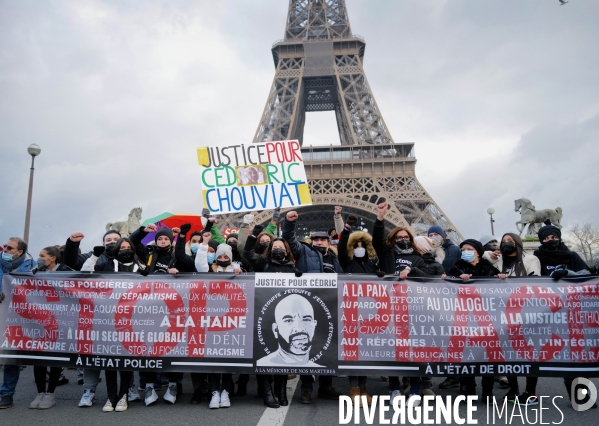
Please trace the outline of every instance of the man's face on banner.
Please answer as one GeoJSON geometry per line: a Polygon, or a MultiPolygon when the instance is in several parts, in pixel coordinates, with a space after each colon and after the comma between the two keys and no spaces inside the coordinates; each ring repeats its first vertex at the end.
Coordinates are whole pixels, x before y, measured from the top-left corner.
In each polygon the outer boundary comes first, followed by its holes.
{"type": "Polygon", "coordinates": [[[279,346],[289,353],[297,355],[304,355],[310,351],[317,321],[314,318],[314,309],[308,300],[301,296],[297,295],[291,295],[282,300],[275,308],[275,324],[273,324],[273,331],[278,340],[279,346]]]}

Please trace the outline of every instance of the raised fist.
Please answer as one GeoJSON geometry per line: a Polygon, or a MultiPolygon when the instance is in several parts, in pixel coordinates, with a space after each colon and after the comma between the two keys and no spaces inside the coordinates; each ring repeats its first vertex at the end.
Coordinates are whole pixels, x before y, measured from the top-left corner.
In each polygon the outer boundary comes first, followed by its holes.
{"type": "Polygon", "coordinates": [[[181,225],[180,230],[180,234],[185,235],[191,230],[191,224],[187,223],[181,225]]]}
{"type": "Polygon", "coordinates": [[[93,252],[94,256],[99,257],[105,252],[105,247],[103,246],[96,246],[93,248],[93,252]]]}
{"type": "Polygon", "coordinates": [[[144,228],[144,232],[149,233],[158,231],[157,230],[157,226],[154,224],[149,224],[144,228]]]}
{"type": "Polygon", "coordinates": [[[257,237],[259,234],[263,232],[264,228],[262,225],[255,225],[253,229],[252,234],[253,235],[257,237]]]}
{"type": "Polygon", "coordinates": [[[340,206],[335,206],[334,209],[334,214],[337,215],[341,213],[342,209],[342,207],[340,206]]]}
{"type": "Polygon", "coordinates": [[[388,204],[385,202],[381,202],[377,207],[377,217],[379,220],[383,220],[389,208],[388,204]]]}
{"type": "Polygon", "coordinates": [[[202,235],[202,244],[207,245],[211,238],[211,233],[209,232],[204,232],[202,235]]]}
{"type": "Polygon", "coordinates": [[[203,208],[201,213],[202,217],[209,218],[211,213],[209,209],[207,208],[203,208]]]}
{"type": "Polygon", "coordinates": [[[75,232],[71,234],[70,239],[73,242],[79,242],[84,238],[84,234],[80,232],[75,232]]]}
{"type": "Polygon", "coordinates": [[[280,212],[280,207],[278,207],[273,210],[272,219],[272,221],[275,222],[275,223],[279,221],[281,213],[280,212]]]}
{"type": "Polygon", "coordinates": [[[289,222],[293,222],[297,220],[298,218],[298,213],[295,211],[291,211],[287,213],[286,218],[289,222]]]}
{"type": "Polygon", "coordinates": [[[176,236],[180,234],[181,230],[179,227],[175,227],[171,229],[171,230],[173,234],[173,236],[176,236]]]}
{"type": "Polygon", "coordinates": [[[358,220],[357,216],[351,214],[347,216],[346,223],[346,224],[351,227],[356,224],[358,220]]]}
{"type": "Polygon", "coordinates": [[[254,215],[252,214],[245,214],[243,218],[243,223],[249,225],[254,222],[254,215]]]}

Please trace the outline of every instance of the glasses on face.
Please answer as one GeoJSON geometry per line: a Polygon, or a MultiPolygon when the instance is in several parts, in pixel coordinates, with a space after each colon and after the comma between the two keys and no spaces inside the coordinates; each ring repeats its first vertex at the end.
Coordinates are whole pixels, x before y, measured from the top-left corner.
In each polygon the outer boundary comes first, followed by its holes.
{"type": "Polygon", "coordinates": [[[12,251],[17,249],[14,247],[9,246],[5,244],[3,247],[4,250],[7,251],[12,251]]]}
{"type": "Polygon", "coordinates": [[[397,235],[396,237],[395,235],[395,241],[409,240],[411,238],[408,236],[401,236],[397,235]]]}

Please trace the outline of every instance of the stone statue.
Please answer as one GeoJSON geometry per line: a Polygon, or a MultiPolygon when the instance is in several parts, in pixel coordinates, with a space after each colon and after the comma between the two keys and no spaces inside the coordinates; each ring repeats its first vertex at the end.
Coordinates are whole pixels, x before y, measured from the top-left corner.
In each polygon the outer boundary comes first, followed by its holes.
{"type": "Polygon", "coordinates": [[[562,209],[558,207],[555,209],[548,209],[536,211],[535,206],[527,198],[522,198],[515,200],[515,211],[521,213],[521,221],[515,222],[520,235],[522,234],[526,225],[528,224],[526,238],[536,238],[538,231],[545,221],[548,220],[557,227],[561,228],[562,209]]]}
{"type": "Polygon", "coordinates": [[[122,221],[111,223],[106,224],[106,230],[115,230],[120,233],[122,237],[127,237],[137,229],[141,226],[141,221],[142,207],[133,208],[129,214],[127,222],[122,221]]]}

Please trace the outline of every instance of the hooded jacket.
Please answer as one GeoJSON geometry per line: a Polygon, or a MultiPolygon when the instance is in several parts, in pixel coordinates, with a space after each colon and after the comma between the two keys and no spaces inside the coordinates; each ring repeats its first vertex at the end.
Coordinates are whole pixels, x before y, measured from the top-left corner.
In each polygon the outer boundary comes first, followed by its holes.
{"type": "Polygon", "coordinates": [[[2,278],[4,273],[21,272],[30,272],[36,265],[36,263],[32,256],[28,253],[23,253],[20,257],[16,259],[11,262],[2,261],[2,267],[0,267],[0,291],[2,290],[1,285],[2,278]],[[19,260],[23,257],[22,261],[19,260]]]}
{"type": "Polygon", "coordinates": [[[345,273],[364,273],[366,274],[378,272],[378,258],[372,243],[372,236],[366,232],[361,231],[357,231],[350,234],[350,230],[344,229],[341,233],[338,248],[338,256],[340,264],[345,273]],[[362,244],[362,246],[366,249],[366,253],[364,257],[358,258],[354,256],[354,247],[359,240],[362,244]]]}
{"type": "MultiPolygon", "coordinates": [[[[323,255],[311,245],[299,242],[295,233],[295,222],[288,221],[285,217],[283,222],[282,231],[282,237],[289,245],[296,262],[296,268],[300,271],[306,273],[320,273],[324,272],[323,268],[324,264],[323,259],[323,255]]],[[[338,273],[343,273],[343,270],[334,251],[329,249],[328,253],[331,257],[334,270],[338,273]]]]}

